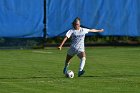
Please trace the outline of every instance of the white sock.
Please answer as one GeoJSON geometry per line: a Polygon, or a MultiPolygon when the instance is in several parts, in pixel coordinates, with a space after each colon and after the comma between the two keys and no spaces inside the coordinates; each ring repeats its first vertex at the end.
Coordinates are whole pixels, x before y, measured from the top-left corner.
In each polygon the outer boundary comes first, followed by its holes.
{"type": "Polygon", "coordinates": [[[84,69],[86,58],[84,57],[80,59],[80,64],[79,71],[82,71],[84,69]]]}

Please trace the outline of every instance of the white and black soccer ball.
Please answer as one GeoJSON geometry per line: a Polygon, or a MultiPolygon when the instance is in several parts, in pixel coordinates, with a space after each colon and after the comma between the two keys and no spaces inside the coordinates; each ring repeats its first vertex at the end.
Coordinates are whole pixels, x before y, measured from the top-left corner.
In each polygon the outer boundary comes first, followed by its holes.
{"type": "Polygon", "coordinates": [[[74,72],[72,70],[68,70],[66,74],[66,77],[70,78],[74,78],[74,72]]]}

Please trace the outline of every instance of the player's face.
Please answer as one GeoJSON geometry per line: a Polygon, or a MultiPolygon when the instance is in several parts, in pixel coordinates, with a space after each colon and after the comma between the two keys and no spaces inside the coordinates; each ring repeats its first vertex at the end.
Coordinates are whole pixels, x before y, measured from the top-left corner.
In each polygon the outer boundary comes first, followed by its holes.
{"type": "Polygon", "coordinates": [[[80,26],[80,21],[77,21],[75,24],[75,28],[78,29],[80,26]]]}

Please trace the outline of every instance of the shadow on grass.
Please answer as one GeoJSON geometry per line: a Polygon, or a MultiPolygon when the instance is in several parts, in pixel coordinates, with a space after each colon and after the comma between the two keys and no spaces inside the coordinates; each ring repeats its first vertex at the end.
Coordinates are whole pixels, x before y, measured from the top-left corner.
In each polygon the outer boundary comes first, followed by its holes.
{"type": "Polygon", "coordinates": [[[110,75],[98,76],[88,75],[90,76],[81,76],[81,77],[94,78],[118,78],[131,77],[140,77],[140,75],[138,74],[136,75],[110,75]]]}
{"type": "Polygon", "coordinates": [[[60,78],[66,78],[62,76],[63,77],[47,77],[43,76],[45,77],[41,76],[36,76],[34,77],[0,77],[0,80],[5,79],[42,79],[49,78],[53,79],[60,78]]]}
{"type": "MultiPolygon", "coordinates": [[[[140,77],[140,75],[136,74],[138,75],[110,75],[98,76],[94,75],[96,76],[92,75],[87,76],[89,75],[85,76],[87,75],[84,76],[84,75],[78,78],[121,78],[134,77],[140,77]]],[[[59,79],[57,78],[61,79],[59,78],[65,78],[65,76],[59,77],[51,77],[47,76],[49,77],[45,76],[36,76],[32,77],[0,77],[0,80],[5,79],[46,79],[44,78],[48,79],[46,78],[50,79],[48,78],[53,79],[59,79]]]]}

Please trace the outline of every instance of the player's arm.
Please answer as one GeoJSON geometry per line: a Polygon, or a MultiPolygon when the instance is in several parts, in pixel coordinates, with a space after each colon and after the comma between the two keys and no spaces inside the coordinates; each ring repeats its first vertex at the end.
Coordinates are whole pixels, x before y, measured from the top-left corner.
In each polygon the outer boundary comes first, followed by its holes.
{"type": "Polygon", "coordinates": [[[95,29],[90,29],[89,32],[103,32],[105,30],[103,29],[99,30],[95,29]]]}
{"type": "Polygon", "coordinates": [[[62,48],[62,47],[67,40],[69,38],[66,36],[63,40],[59,47],[58,48],[60,51],[62,48]]]}

